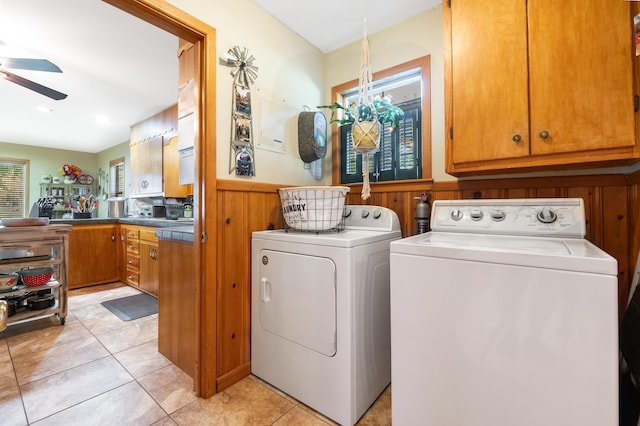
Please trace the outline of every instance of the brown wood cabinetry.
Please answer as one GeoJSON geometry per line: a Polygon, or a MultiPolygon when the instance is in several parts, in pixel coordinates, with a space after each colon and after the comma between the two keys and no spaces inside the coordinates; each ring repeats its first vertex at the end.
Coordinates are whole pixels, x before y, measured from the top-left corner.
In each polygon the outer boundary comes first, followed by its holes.
{"type": "Polygon", "coordinates": [[[164,145],[168,144],[171,139],[177,135],[177,104],[143,121],[131,126],[130,139],[130,160],[131,196],[163,196],[163,157],[164,145]]]}
{"type": "Polygon", "coordinates": [[[130,151],[131,161],[131,196],[160,196],[182,198],[193,193],[193,184],[179,185],[179,158],[177,144],[178,103],[158,114],[132,126],[131,131],[130,151]]]}
{"type": "Polygon", "coordinates": [[[634,92],[631,13],[629,3],[595,0],[588,3],[572,0],[560,2],[516,2],[504,0],[487,3],[479,0],[454,0],[444,8],[446,165],[447,173],[463,175],[564,167],[580,167],[629,162],[640,157],[635,138],[634,92]]]}
{"type": "Polygon", "coordinates": [[[123,253],[124,257],[125,273],[124,280],[126,283],[135,287],[139,287],[139,231],[138,227],[130,225],[121,225],[121,231],[124,242],[124,251],[123,253]]]}
{"type": "Polygon", "coordinates": [[[70,289],[116,281],[119,279],[118,270],[116,224],[102,224],[100,225],[74,225],[69,235],[69,261],[68,280],[70,289]]]}
{"type": "Polygon", "coordinates": [[[158,297],[159,269],[159,254],[158,239],[155,234],[155,228],[136,225],[128,225],[120,224],[120,238],[123,249],[121,251],[123,257],[124,275],[121,280],[133,286],[154,296],[158,297]]]}
{"type": "Polygon", "coordinates": [[[154,228],[140,229],[139,254],[139,287],[140,289],[157,297],[159,284],[159,247],[158,240],[154,228]]]}
{"type": "Polygon", "coordinates": [[[191,376],[195,378],[196,357],[196,271],[196,259],[194,245],[190,243],[160,240],[159,245],[164,259],[159,266],[160,282],[158,297],[159,304],[158,321],[158,351],[191,376]]]}
{"type": "Polygon", "coordinates": [[[179,138],[175,137],[170,140],[168,144],[163,147],[163,167],[164,189],[165,197],[184,198],[189,195],[193,194],[193,185],[191,184],[179,185],[179,154],[177,146],[179,138]]]}

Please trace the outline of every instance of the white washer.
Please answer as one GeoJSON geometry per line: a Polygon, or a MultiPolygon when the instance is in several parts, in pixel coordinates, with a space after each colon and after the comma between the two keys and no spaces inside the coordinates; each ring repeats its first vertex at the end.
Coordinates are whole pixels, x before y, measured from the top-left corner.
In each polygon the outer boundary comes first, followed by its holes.
{"type": "Polygon", "coordinates": [[[618,340],[617,261],[585,239],[584,205],[582,199],[529,199],[525,200],[463,200],[434,202],[431,221],[432,232],[393,242],[391,246],[392,418],[394,425],[498,426],[505,425],[532,426],[551,425],[612,426],[618,424],[618,340]]]}
{"type": "Polygon", "coordinates": [[[254,232],[252,236],[252,326],[251,369],[253,374],[340,424],[353,425],[389,384],[391,376],[389,291],[390,276],[389,247],[391,241],[401,238],[399,219],[393,211],[382,207],[345,205],[345,230],[338,232],[311,233],[279,230],[254,232]]]}

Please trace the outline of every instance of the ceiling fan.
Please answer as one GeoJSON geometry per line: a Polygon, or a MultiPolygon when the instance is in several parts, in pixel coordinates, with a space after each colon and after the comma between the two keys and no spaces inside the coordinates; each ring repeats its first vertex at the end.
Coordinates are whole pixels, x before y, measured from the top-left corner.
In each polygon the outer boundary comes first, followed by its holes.
{"type": "Polygon", "coordinates": [[[4,79],[46,96],[55,100],[61,100],[66,98],[67,94],[62,93],[25,78],[21,77],[6,70],[6,68],[50,72],[62,73],[62,70],[56,65],[45,59],[23,58],[16,58],[0,57],[0,78],[4,79]]]}

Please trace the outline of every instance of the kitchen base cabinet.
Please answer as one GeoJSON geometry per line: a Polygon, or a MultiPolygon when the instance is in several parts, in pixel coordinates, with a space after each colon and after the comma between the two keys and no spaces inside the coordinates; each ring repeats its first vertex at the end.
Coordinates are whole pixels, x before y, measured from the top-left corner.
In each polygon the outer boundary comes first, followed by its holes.
{"type": "Polygon", "coordinates": [[[121,243],[124,248],[122,251],[124,258],[123,263],[124,277],[120,279],[128,284],[152,295],[158,298],[159,272],[159,254],[158,239],[155,235],[155,228],[136,225],[125,225],[121,224],[120,233],[121,243]]]}
{"type": "Polygon", "coordinates": [[[138,281],[140,289],[157,297],[159,285],[159,248],[158,239],[155,234],[155,230],[152,228],[140,230],[139,255],[139,279],[138,281]]]}
{"type": "Polygon", "coordinates": [[[159,286],[158,339],[158,351],[195,379],[196,345],[196,267],[195,250],[192,243],[160,240],[159,245],[163,258],[159,268],[160,280],[159,286]]]}
{"type": "Polygon", "coordinates": [[[116,224],[88,225],[74,225],[69,235],[69,289],[118,281],[116,224]]]}

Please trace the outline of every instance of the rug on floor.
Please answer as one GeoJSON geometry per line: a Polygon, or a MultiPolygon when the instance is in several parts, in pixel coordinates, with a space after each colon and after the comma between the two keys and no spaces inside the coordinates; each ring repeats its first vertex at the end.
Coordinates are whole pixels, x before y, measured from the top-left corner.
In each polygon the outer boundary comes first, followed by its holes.
{"type": "Polygon", "coordinates": [[[145,293],[142,293],[137,295],[105,301],[101,303],[107,309],[124,321],[132,320],[157,313],[158,311],[158,303],[157,299],[145,293]]]}

